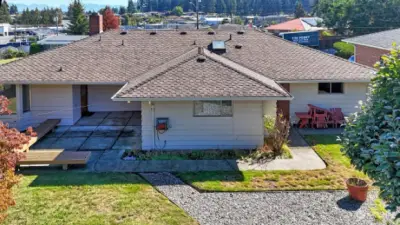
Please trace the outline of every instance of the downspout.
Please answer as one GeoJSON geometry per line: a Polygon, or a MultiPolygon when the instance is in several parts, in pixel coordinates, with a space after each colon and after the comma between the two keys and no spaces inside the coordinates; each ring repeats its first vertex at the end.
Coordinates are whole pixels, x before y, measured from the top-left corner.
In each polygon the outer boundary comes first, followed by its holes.
{"type": "Polygon", "coordinates": [[[152,121],[153,137],[153,148],[151,149],[155,150],[156,148],[155,138],[156,134],[155,131],[156,133],[155,125],[156,127],[155,122],[155,106],[150,100],[149,103],[151,106],[152,117],[152,121]]]}

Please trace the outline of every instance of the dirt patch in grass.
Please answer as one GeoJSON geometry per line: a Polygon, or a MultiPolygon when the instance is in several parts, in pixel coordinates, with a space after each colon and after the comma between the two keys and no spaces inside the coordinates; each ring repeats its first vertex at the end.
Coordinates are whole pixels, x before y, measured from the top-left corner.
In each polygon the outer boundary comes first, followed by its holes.
{"type": "Polygon", "coordinates": [[[356,177],[365,179],[369,182],[371,182],[366,175],[356,169],[350,164],[350,160],[340,152],[341,145],[336,140],[336,136],[330,135],[318,135],[316,136],[307,136],[306,138],[309,143],[313,143],[313,148],[327,164],[327,168],[322,170],[302,171],[252,171],[218,172],[204,172],[182,173],[177,174],[180,178],[201,190],[208,191],[254,191],[277,190],[333,190],[346,189],[345,180],[351,177],[356,177]]]}
{"type": "Polygon", "coordinates": [[[4,224],[100,224],[198,224],[193,219],[158,192],[150,185],[137,175],[133,174],[113,173],[104,173],[100,174],[90,173],[79,173],[59,171],[53,172],[42,172],[38,174],[27,174],[23,176],[20,185],[14,189],[16,204],[8,210],[8,217],[4,224]]]}

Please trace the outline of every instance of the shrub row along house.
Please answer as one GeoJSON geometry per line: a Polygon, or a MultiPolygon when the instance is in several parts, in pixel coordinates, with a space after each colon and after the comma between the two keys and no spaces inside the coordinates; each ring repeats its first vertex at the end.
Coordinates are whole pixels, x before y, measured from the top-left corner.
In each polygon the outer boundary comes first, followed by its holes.
{"type": "Polygon", "coordinates": [[[328,107],[341,107],[346,115],[356,111],[359,100],[366,100],[367,85],[375,73],[371,69],[321,52],[297,45],[271,35],[252,30],[242,31],[129,31],[114,31],[102,32],[98,30],[97,34],[69,45],[34,55],[0,67],[0,82],[4,84],[3,90],[15,104],[15,115],[1,116],[3,120],[21,129],[40,123],[49,118],[61,119],[61,125],[73,125],[87,112],[116,111],[141,111],[142,149],[224,149],[253,148],[263,144],[264,133],[263,122],[264,115],[276,115],[277,111],[281,111],[295,122],[294,111],[307,111],[307,103],[328,107]]]}

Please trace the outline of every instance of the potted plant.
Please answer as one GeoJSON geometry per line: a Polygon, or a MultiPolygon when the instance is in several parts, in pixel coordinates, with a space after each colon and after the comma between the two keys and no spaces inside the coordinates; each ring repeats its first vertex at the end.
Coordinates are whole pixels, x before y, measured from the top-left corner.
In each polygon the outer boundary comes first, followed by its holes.
{"type": "Polygon", "coordinates": [[[367,182],[361,179],[357,178],[349,178],[346,182],[347,187],[350,197],[355,200],[363,202],[366,201],[367,198],[367,194],[369,186],[367,182]]]}

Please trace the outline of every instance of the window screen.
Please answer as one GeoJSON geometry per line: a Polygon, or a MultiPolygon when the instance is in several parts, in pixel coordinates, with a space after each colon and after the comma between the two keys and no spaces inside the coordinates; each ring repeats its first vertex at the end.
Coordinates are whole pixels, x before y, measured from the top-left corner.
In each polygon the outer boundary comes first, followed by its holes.
{"type": "Polygon", "coordinates": [[[12,114],[16,114],[16,87],[15,85],[11,85],[3,84],[5,85],[0,85],[0,95],[7,97],[10,102],[8,109],[12,111],[12,114]]]}
{"type": "Polygon", "coordinates": [[[206,116],[225,117],[229,117],[233,115],[232,106],[232,102],[230,101],[195,101],[194,104],[194,116],[199,116],[197,117],[206,116]]]}

